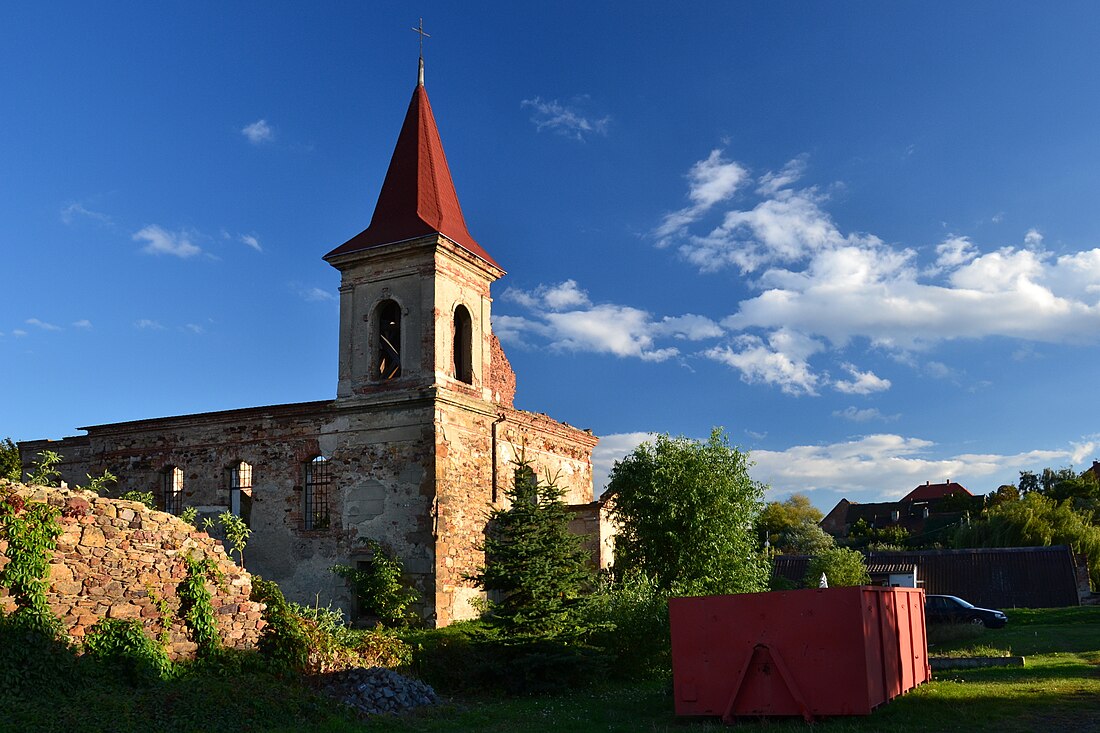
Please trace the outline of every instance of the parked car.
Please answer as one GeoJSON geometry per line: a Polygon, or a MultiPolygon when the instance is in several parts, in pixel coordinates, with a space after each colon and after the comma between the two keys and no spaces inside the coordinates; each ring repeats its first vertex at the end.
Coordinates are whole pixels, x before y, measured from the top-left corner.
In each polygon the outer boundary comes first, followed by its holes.
{"type": "Polygon", "coordinates": [[[963,599],[949,595],[926,595],[926,622],[931,623],[961,623],[982,624],[989,629],[1003,628],[1007,622],[1007,616],[1001,611],[976,607],[963,599]]]}

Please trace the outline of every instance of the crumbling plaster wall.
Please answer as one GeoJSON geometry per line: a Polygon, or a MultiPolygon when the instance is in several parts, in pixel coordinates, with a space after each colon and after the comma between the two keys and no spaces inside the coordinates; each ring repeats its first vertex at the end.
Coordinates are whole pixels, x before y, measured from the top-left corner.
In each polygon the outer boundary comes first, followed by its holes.
{"type": "MultiPolygon", "coordinates": [[[[382,542],[400,558],[429,608],[434,601],[432,516],[434,468],[431,400],[399,399],[382,395],[377,401],[340,405],[325,401],[92,427],[77,460],[66,460],[63,477],[73,483],[86,483],[85,473],[95,475],[107,469],[121,478],[119,490],[152,491],[163,506],[163,478],[166,467],[179,466],[184,470],[183,506],[196,506],[204,516],[213,516],[229,509],[228,468],[241,460],[252,465],[251,535],[244,556],[249,570],[278,582],[289,599],[302,603],[332,604],[351,612],[352,598],[345,581],[330,572],[333,564],[355,564],[362,546],[357,540],[367,536],[382,542]],[[328,459],[333,483],[329,498],[330,527],[306,531],[303,519],[304,464],[319,453],[328,459]]],[[[47,446],[65,455],[76,441],[64,441],[47,446]]],[[[23,445],[28,454],[40,444],[23,445]]]]}
{"type": "MultiPolygon", "coordinates": [[[[476,610],[469,601],[483,595],[469,578],[485,563],[482,546],[488,513],[493,508],[505,508],[504,491],[512,485],[518,451],[522,453],[540,475],[556,477],[566,503],[587,505],[592,502],[591,450],[598,440],[589,433],[537,414],[508,409],[493,410],[483,402],[466,401],[458,393],[449,400],[441,399],[437,411],[436,452],[438,486],[436,580],[437,611],[441,623],[475,617],[476,610]]],[[[597,524],[580,523],[576,529],[598,529],[597,524]]],[[[598,557],[598,535],[593,546],[598,557]]]]}
{"type": "MultiPolygon", "coordinates": [[[[64,632],[80,641],[90,627],[103,618],[139,620],[152,639],[168,632],[168,652],[173,659],[192,658],[197,648],[177,614],[180,604],[177,588],[187,575],[184,556],[212,559],[222,580],[209,583],[217,625],[223,644],[238,648],[254,647],[264,623],[261,617],[264,605],[250,601],[251,576],[230,559],[219,542],[172,515],[154,511],[137,502],[106,499],[91,492],[18,485],[8,486],[29,502],[46,502],[63,510],[59,522],[62,530],[50,566],[48,601],[53,613],[61,619],[64,632]],[[157,607],[158,602],[166,602],[171,612],[167,619],[157,607]]],[[[11,613],[16,605],[6,589],[0,589],[0,609],[11,613]]],[[[7,542],[0,540],[0,568],[7,564],[7,542]]]]}

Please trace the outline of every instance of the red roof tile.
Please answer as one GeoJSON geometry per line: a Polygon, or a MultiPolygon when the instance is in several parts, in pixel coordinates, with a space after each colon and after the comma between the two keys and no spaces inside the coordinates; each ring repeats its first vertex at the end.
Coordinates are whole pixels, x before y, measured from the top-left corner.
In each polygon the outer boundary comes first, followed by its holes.
{"type": "Polygon", "coordinates": [[[325,258],[439,232],[494,267],[501,268],[469,233],[462,213],[427,94],[423,84],[418,84],[414,91],[369,227],[365,230],[327,254],[325,258]]]}
{"type": "Polygon", "coordinates": [[[948,482],[944,483],[932,484],[928,483],[917,487],[900,500],[903,502],[924,501],[935,499],[940,499],[953,494],[960,493],[967,496],[972,496],[971,492],[961,485],[955,482],[948,482]]]}

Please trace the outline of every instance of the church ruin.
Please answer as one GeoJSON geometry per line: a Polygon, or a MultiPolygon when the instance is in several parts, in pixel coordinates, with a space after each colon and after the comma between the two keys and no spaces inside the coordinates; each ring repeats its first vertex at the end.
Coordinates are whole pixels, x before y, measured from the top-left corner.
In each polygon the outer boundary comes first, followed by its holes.
{"type": "Polygon", "coordinates": [[[489,505],[500,501],[512,475],[516,451],[522,449],[539,471],[554,474],[595,557],[599,557],[599,513],[593,495],[591,454],[598,440],[591,433],[513,406],[516,378],[492,329],[490,285],[506,273],[467,230],[425,88],[422,59],[418,78],[369,227],[323,256],[341,274],[338,382],[335,399],[232,410],[84,427],[85,435],[54,441],[26,441],[19,446],[25,466],[44,448],[63,455],[62,478],[73,486],[107,469],[120,478],[119,490],[153,491],[161,508],[176,515],[191,505],[207,516],[229,510],[245,519],[253,531],[246,553],[248,571],[278,582],[290,600],[352,608],[351,592],[330,567],[370,562],[359,539],[374,538],[400,558],[423,599],[423,615],[429,624],[444,625],[476,614],[469,601],[480,592],[467,578],[484,559],[480,551],[489,505]]]}

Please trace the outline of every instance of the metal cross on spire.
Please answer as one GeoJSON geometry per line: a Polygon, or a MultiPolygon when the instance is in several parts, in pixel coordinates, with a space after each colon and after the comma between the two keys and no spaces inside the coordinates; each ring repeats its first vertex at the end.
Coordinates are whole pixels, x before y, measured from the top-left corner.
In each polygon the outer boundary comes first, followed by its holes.
{"type": "Polygon", "coordinates": [[[423,41],[425,37],[431,38],[431,36],[423,30],[423,21],[420,17],[418,27],[413,27],[412,30],[420,35],[419,44],[420,58],[423,59],[423,41]]]}
{"type": "Polygon", "coordinates": [[[424,73],[423,50],[423,41],[425,37],[432,37],[423,30],[423,19],[420,17],[418,26],[412,28],[413,31],[418,33],[420,37],[419,42],[420,49],[418,67],[418,85],[422,87],[424,86],[424,73]]]}

